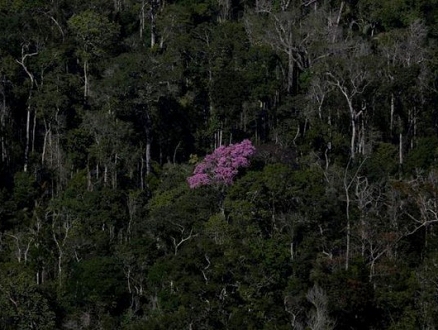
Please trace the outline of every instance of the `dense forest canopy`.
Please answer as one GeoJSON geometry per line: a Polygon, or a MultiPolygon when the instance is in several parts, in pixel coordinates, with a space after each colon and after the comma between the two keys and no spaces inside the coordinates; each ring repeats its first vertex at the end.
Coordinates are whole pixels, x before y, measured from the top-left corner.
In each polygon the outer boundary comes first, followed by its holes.
{"type": "Polygon", "coordinates": [[[0,0],[0,245],[0,329],[435,329],[438,325],[438,162],[438,46],[438,0],[121,0],[0,0]],[[228,164],[228,177],[209,177],[220,164],[228,164]],[[248,148],[246,154],[232,150],[243,144],[248,148]],[[202,173],[201,181],[186,179],[202,173]]]}

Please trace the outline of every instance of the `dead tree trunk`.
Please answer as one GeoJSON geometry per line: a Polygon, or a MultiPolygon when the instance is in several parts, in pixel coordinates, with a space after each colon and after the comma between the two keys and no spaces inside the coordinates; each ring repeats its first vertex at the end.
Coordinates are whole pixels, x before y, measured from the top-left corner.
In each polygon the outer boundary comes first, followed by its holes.
{"type": "Polygon", "coordinates": [[[25,62],[28,57],[34,56],[38,55],[38,52],[30,53],[25,53],[25,46],[22,46],[22,55],[20,60],[16,60],[17,63],[20,64],[28,76],[30,80],[29,92],[28,97],[28,104],[26,120],[26,139],[24,157],[24,167],[23,169],[26,173],[28,169],[29,156],[30,144],[31,144],[30,137],[31,139],[30,131],[30,127],[32,118],[31,114],[32,110],[31,103],[32,93],[35,83],[34,76],[28,69],[25,62]]]}

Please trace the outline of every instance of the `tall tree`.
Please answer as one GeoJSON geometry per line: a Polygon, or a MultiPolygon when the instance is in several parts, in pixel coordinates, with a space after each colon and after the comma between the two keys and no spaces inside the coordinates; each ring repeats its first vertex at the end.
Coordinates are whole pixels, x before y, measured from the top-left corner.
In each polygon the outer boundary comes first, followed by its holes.
{"type": "Polygon", "coordinates": [[[76,54],[82,63],[84,84],[84,100],[90,95],[90,79],[89,74],[90,68],[90,64],[94,58],[102,56],[111,49],[110,48],[119,32],[119,27],[116,23],[111,22],[104,16],[92,10],[87,10],[74,15],[68,20],[68,25],[75,38],[77,45],[77,49],[76,54]]]}

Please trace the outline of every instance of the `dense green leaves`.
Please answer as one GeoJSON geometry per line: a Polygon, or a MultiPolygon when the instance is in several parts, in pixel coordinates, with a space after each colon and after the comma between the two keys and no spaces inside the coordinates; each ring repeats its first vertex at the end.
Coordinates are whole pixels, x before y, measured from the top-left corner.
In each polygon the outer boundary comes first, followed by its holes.
{"type": "Polygon", "coordinates": [[[42,329],[53,329],[55,326],[55,314],[52,307],[49,303],[46,294],[42,288],[37,286],[29,269],[22,264],[7,263],[3,263],[2,266],[0,286],[0,305],[1,309],[0,314],[1,325],[2,329],[17,328],[42,329]]]}
{"type": "Polygon", "coordinates": [[[438,327],[436,302],[437,168],[437,18],[436,1],[381,0],[339,1],[154,1],[130,0],[56,1],[0,0],[0,261],[0,329],[276,329],[430,329],[438,327]],[[190,189],[187,180],[196,164],[219,146],[239,143],[247,138],[257,148],[250,166],[238,172],[230,186],[190,189]]]}

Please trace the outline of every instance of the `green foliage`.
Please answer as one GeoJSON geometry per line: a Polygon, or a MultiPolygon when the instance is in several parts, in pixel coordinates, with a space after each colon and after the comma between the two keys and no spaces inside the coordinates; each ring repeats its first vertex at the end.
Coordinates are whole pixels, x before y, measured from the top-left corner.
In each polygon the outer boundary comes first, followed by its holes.
{"type": "Polygon", "coordinates": [[[436,135],[437,1],[378,0],[344,1],[193,1],[61,1],[0,0],[0,137],[0,329],[89,329],[265,329],[316,328],[311,315],[322,315],[336,321],[335,329],[432,329],[437,327],[436,279],[436,162],[438,142],[436,135]],[[221,144],[235,143],[249,138],[257,148],[250,167],[239,173],[231,187],[190,189],[186,181],[198,159],[221,144]],[[320,287],[328,304],[317,305],[305,297],[313,287],[320,287]],[[149,48],[151,33],[156,35],[155,47],[149,48]],[[356,158],[351,159],[351,138],[356,158]]]}
{"type": "Polygon", "coordinates": [[[17,209],[28,209],[34,207],[34,202],[38,195],[38,186],[36,182],[34,177],[30,174],[25,172],[17,172],[14,179],[14,189],[13,198],[17,205],[17,209]]]}
{"type": "Polygon", "coordinates": [[[418,326],[418,319],[413,312],[413,306],[415,294],[414,292],[418,284],[416,283],[414,275],[405,266],[407,265],[401,265],[397,267],[396,271],[385,277],[385,282],[380,284],[376,291],[376,304],[383,313],[384,318],[388,324],[387,329],[394,329],[398,327],[406,329],[412,329],[418,326]]]}
{"type": "Polygon", "coordinates": [[[412,173],[418,169],[428,169],[435,166],[438,149],[438,138],[434,136],[430,137],[426,137],[419,140],[415,148],[409,152],[405,164],[406,168],[405,169],[407,173],[412,173]]]}
{"type": "Polygon", "coordinates": [[[83,169],[87,163],[88,153],[88,149],[92,142],[92,137],[83,129],[72,129],[65,135],[63,143],[65,149],[67,153],[70,160],[71,164],[74,168],[79,168],[83,169]]]}
{"type": "Polygon", "coordinates": [[[86,10],[86,11],[73,15],[68,22],[69,27],[75,36],[80,50],[78,53],[79,57],[85,60],[89,60],[91,56],[100,56],[104,54],[106,48],[112,44],[117,36],[119,28],[117,25],[111,22],[105,17],[94,11],[90,10],[86,10]]]}
{"type": "Polygon", "coordinates": [[[398,152],[397,148],[393,145],[388,143],[380,143],[377,147],[371,158],[367,161],[365,165],[370,176],[378,179],[382,177],[382,174],[389,176],[393,176],[397,173],[398,167],[398,152]]]}
{"type": "Polygon", "coordinates": [[[371,22],[380,24],[387,30],[395,28],[405,27],[417,19],[422,18],[414,5],[408,1],[404,0],[390,1],[391,0],[379,1],[368,0],[366,1],[360,1],[359,4],[363,12],[363,16],[368,18],[371,22]]]}
{"type": "Polygon", "coordinates": [[[0,273],[0,327],[3,329],[25,328],[32,329],[53,329],[55,326],[55,314],[42,288],[37,286],[29,269],[24,264],[12,263],[3,263],[0,273]]]}
{"type": "Polygon", "coordinates": [[[75,296],[75,304],[82,306],[87,305],[100,306],[106,309],[116,308],[122,296],[125,292],[125,282],[123,272],[114,259],[107,257],[95,257],[81,262],[77,263],[73,269],[69,282],[69,287],[70,294],[75,296]]]}
{"type": "Polygon", "coordinates": [[[352,262],[348,271],[341,269],[331,272],[319,275],[311,279],[320,284],[324,288],[331,299],[329,299],[330,309],[336,317],[336,327],[343,329],[349,326],[353,326],[358,329],[368,329],[373,327],[375,320],[372,316],[379,312],[375,307],[374,302],[374,293],[371,285],[368,280],[367,274],[367,270],[362,260],[358,259],[352,262]]]}

